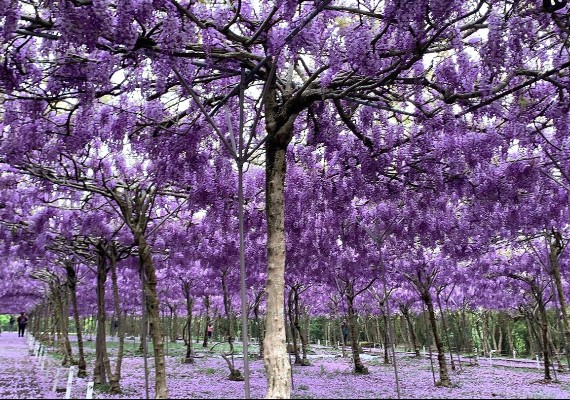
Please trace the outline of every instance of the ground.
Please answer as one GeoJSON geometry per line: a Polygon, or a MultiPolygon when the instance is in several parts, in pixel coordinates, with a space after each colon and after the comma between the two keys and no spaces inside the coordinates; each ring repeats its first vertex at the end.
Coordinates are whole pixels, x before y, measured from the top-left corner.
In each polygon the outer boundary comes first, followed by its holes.
{"type": "MultiPolygon", "coordinates": [[[[479,365],[474,365],[467,361],[462,362],[462,368],[450,372],[453,388],[439,388],[434,386],[434,375],[428,358],[423,356],[419,359],[405,355],[398,355],[397,362],[400,385],[400,397],[414,399],[441,398],[570,398],[570,373],[557,373],[558,383],[542,384],[542,371],[531,361],[516,363],[502,363],[498,360],[479,359],[479,365]]],[[[398,398],[393,365],[384,365],[379,355],[362,354],[364,362],[369,368],[371,374],[355,376],[352,372],[351,358],[342,358],[337,350],[314,346],[314,353],[311,357],[311,367],[293,366],[293,398],[398,398]]],[[[65,393],[52,392],[54,377],[59,367],[57,359],[49,359],[43,370],[36,357],[30,355],[27,338],[17,338],[17,333],[4,332],[0,336],[0,398],[65,398],[65,393]]],[[[173,345],[167,360],[168,385],[171,398],[244,398],[244,383],[226,380],[229,373],[226,363],[219,355],[206,353],[193,364],[183,364],[173,345]]],[[[124,393],[118,396],[96,391],[94,398],[113,398],[132,399],[145,397],[145,384],[142,357],[134,350],[139,346],[132,342],[127,344],[128,356],[124,361],[122,382],[124,393]]],[[[266,385],[262,361],[251,359],[250,364],[251,398],[263,398],[266,385]]],[[[84,398],[89,378],[73,380],[72,398],[84,398]]],[[[153,361],[149,357],[149,396],[153,398],[153,361]]],[[[60,369],[59,388],[64,387],[67,380],[67,371],[60,369]]],[[[237,358],[236,365],[243,371],[242,359],[237,358]]],[[[88,353],[92,352],[91,343],[87,343],[88,353]]],[[[116,343],[109,343],[112,350],[116,343]]],[[[203,351],[198,345],[195,350],[203,351]]]]}

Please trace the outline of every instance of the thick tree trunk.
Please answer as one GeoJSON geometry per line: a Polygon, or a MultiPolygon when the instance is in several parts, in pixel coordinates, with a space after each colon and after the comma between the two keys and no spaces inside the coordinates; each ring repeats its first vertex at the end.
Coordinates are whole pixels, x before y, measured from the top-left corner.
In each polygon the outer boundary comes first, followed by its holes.
{"type": "Polygon", "coordinates": [[[145,297],[151,337],[153,342],[155,366],[155,398],[160,399],[165,399],[169,397],[166,382],[165,353],[162,333],[160,324],[159,303],[156,287],[157,283],[156,276],[156,271],[152,259],[149,247],[143,235],[139,234],[135,234],[135,243],[138,247],[140,264],[143,269],[145,276],[145,297]]]}
{"type": "Polygon", "coordinates": [[[68,334],[69,330],[69,310],[68,299],[67,286],[59,286],[54,289],[58,312],[58,332],[61,338],[60,343],[61,349],[64,355],[62,365],[67,366],[75,364],[73,357],[72,349],[68,334]]]}
{"type": "MultiPolygon", "coordinates": [[[[347,306],[348,322],[350,331],[352,352],[356,374],[368,374],[369,372],[367,367],[365,367],[360,358],[359,339],[359,330],[357,324],[355,312],[354,307],[354,297],[349,294],[346,296],[347,300],[347,306]]],[[[352,294],[352,289],[349,289],[352,294]]]]}
{"type": "MultiPolygon", "coordinates": [[[[269,102],[266,108],[266,121],[269,116],[268,130],[269,136],[266,142],[266,205],[267,227],[267,283],[266,290],[267,294],[266,311],[266,335],[264,341],[264,363],[267,374],[267,391],[265,397],[273,399],[289,398],[291,389],[291,369],[287,353],[286,344],[284,307],[285,265],[284,189],[284,183],[286,172],[286,151],[292,129],[292,120],[290,124],[288,137],[278,141],[279,137],[273,132],[277,131],[275,110],[271,108],[269,102]]],[[[275,92],[268,96],[275,96],[275,92]]]]}
{"type": "Polygon", "coordinates": [[[439,334],[435,312],[433,302],[429,292],[425,291],[422,294],[422,299],[427,306],[428,314],[433,335],[434,340],[438,354],[437,354],[439,369],[439,375],[440,379],[438,383],[439,386],[451,387],[451,382],[448,373],[445,354],[445,350],[439,334]]]}
{"type": "Polygon", "coordinates": [[[564,332],[564,348],[566,359],[570,369],[570,324],[568,316],[567,307],[562,284],[559,261],[559,258],[563,248],[562,237],[559,232],[553,230],[553,234],[546,234],[549,242],[549,260],[551,268],[551,272],[556,288],[557,295],[564,332]]]}
{"type": "Polygon", "coordinates": [[[107,384],[107,376],[104,364],[105,362],[105,358],[108,358],[106,344],[106,334],[105,330],[106,320],[105,287],[107,275],[105,256],[100,249],[98,256],[97,271],[97,284],[96,288],[97,304],[97,320],[96,343],[96,353],[94,371],[94,382],[97,384],[107,384]]]}

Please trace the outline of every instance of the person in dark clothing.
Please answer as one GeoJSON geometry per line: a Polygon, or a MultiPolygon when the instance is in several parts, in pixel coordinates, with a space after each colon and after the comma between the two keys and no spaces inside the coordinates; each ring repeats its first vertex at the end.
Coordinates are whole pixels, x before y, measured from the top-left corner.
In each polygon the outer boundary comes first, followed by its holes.
{"type": "Polygon", "coordinates": [[[20,316],[17,318],[18,326],[18,336],[20,337],[24,337],[26,327],[28,322],[28,318],[25,312],[21,312],[20,316]]]}
{"type": "Polygon", "coordinates": [[[343,321],[341,326],[342,330],[343,338],[344,345],[347,345],[349,332],[349,328],[346,322],[347,321],[343,321]]]}

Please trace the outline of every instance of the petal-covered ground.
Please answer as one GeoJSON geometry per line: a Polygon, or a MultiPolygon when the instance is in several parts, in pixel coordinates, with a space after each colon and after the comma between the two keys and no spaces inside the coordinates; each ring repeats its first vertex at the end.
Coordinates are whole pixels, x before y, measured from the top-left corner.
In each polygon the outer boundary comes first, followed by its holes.
{"type": "Polygon", "coordinates": [[[2,332],[0,335],[0,398],[21,399],[44,398],[50,398],[49,393],[47,396],[45,376],[40,370],[33,357],[30,356],[27,339],[23,337],[18,337],[17,332],[2,332]]]}
{"type": "MultiPolygon", "coordinates": [[[[439,388],[434,386],[434,380],[429,360],[402,356],[397,359],[400,382],[401,398],[419,399],[432,398],[570,398],[570,373],[557,374],[559,382],[547,384],[541,383],[542,371],[534,367],[519,368],[498,366],[498,359],[491,367],[487,360],[481,360],[478,366],[463,362],[461,370],[450,371],[454,388],[439,388]]],[[[362,355],[371,374],[360,376],[353,375],[350,358],[335,357],[328,354],[311,358],[312,365],[307,367],[294,366],[292,398],[397,398],[394,369],[392,365],[383,365],[381,357],[362,355]]],[[[54,359],[46,369],[41,369],[36,357],[30,356],[26,340],[13,333],[0,334],[0,398],[65,398],[65,393],[52,393],[53,379],[58,368],[54,359]]],[[[167,357],[168,386],[171,398],[244,398],[244,383],[227,380],[228,371],[225,361],[216,355],[196,359],[195,364],[182,364],[179,357],[167,357]]],[[[122,384],[124,390],[121,395],[112,395],[97,391],[93,397],[104,399],[132,399],[145,397],[144,365],[142,357],[129,357],[124,360],[122,384]]],[[[263,362],[259,360],[250,360],[251,398],[263,398],[266,386],[263,362]]],[[[85,398],[87,384],[91,378],[73,380],[72,398],[85,398]]],[[[149,397],[153,397],[153,385],[154,375],[152,358],[149,358],[149,397]]],[[[65,387],[67,374],[60,374],[60,387],[65,387]]],[[[242,360],[236,359],[236,364],[242,368],[242,360]]]]}

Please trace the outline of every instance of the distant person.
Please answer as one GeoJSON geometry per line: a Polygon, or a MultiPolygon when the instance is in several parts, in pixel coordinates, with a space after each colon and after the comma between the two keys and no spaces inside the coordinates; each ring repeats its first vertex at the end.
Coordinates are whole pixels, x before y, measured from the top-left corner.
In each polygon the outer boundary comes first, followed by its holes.
{"type": "Polygon", "coordinates": [[[343,321],[341,326],[343,337],[344,346],[345,345],[347,345],[349,332],[349,328],[346,322],[347,321],[343,321]]]}
{"type": "Polygon", "coordinates": [[[28,318],[26,313],[25,312],[21,312],[19,317],[17,318],[18,326],[18,336],[20,337],[24,337],[26,327],[28,322],[28,318]]]}
{"type": "Polygon", "coordinates": [[[16,322],[16,318],[12,315],[11,314],[9,321],[9,326],[10,330],[8,331],[13,332],[15,323],[16,322]]]}
{"type": "Polygon", "coordinates": [[[213,331],[213,328],[211,323],[209,323],[207,329],[207,333],[208,339],[211,339],[213,331]]]}

